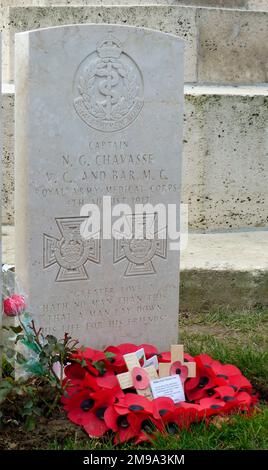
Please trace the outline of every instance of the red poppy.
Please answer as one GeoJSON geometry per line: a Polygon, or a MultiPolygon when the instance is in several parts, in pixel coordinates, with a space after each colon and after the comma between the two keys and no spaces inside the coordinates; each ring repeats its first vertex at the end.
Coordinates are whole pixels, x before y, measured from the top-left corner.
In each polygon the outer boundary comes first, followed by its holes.
{"type": "MultiPolygon", "coordinates": [[[[125,442],[137,436],[137,429],[129,419],[129,416],[135,412],[131,412],[125,415],[118,414],[113,406],[109,406],[104,415],[105,422],[109,429],[110,429],[116,434],[114,439],[116,444],[125,442]]],[[[146,414],[143,415],[146,416],[146,414]]]]}
{"type": "Polygon", "coordinates": [[[90,414],[87,420],[83,422],[83,427],[90,437],[99,437],[103,436],[108,429],[109,429],[105,421],[104,416],[107,409],[117,400],[123,395],[122,391],[118,386],[113,389],[107,389],[92,393],[91,397],[94,401],[94,405],[90,414]]]}
{"type": "Polygon", "coordinates": [[[241,372],[236,366],[228,364],[226,365],[221,364],[219,361],[213,360],[209,355],[203,354],[198,356],[198,360],[203,363],[204,366],[211,369],[215,374],[215,385],[223,385],[221,386],[227,385],[232,386],[235,391],[246,391],[250,393],[252,392],[252,386],[248,380],[243,376],[241,372]]]}
{"type": "Polygon", "coordinates": [[[198,359],[199,363],[203,365],[205,367],[211,367],[212,364],[218,362],[211,358],[209,355],[205,354],[201,354],[197,356],[196,355],[196,359],[198,359]]]}
{"type": "Polygon", "coordinates": [[[126,371],[126,366],[125,361],[123,357],[123,355],[118,347],[112,346],[110,346],[105,349],[105,353],[112,353],[111,357],[107,359],[107,356],[105,362],[107,365],[107,361],[112,367],[112,369],[118,373],[121,373],[126,371]]]}
{"type": "Polygon", "coordinates": [[[66,377],[72,381],[73,383],[78,381],[79,382],[84,379],[87,373],[86,369],[82,367],[79,363],[71,363],[66,366],[64,370],[66,377]]]}
{"type": "Polygon", "coordinates": [[[201,408],[199,404],[197,403],[193,403],[181,402],[176,405],[176,408],[185,410],[189,411],[196,417],[201,410],[201,408]]]}
{"type": "Polygon", "coordinates": [[[231,377],[241,375],[240,371],[236,366],[227,364],[228,365],[224,365],[217,361],[213,361],[213,362],[211,366],[213,370],[216,375],[216,377],[222,379],[226,381],[230,380],[231,377]]]}
{"type": "Polygon", "coordinates": [[[224,409],[226,405],[224,401],[217,398],[212,397],[210,398],[202,398],[199,402],[200,408],[203,413],[203,416],[208,416],[206,417],[216,414],[220,414],[224,409]]]}
{"type": "Polygon", "coordinates": [[[138,390],[143,390],[149,387],[149,380],[148,373],[145,371],[147,370],[140,367],[134,367],[131,372],[133,384],[134,388],[138,390]]]}
{"type": "MultiPolygon", "coordinates": [[[[141,442],[148,439],[148,436],[143,432],[152,431],[155,426],[156,422],[155,418],[153,417],[154,407],[153,402],[144,397],[144,396],[131,393],[128,393],[113,406],[109,408],[105,414],[105,420],[110,429],[117,433],[115,439],[115,443],[127,441],[135,437],[141,442]]],[[[160,423],[158,423],[157,430],[160,426],[160,423]]]]}
{"type": "Polygon", "coordinates": [[[186,353],[184,353],[184,362],[193,362],[195,361],[194,357],[193,357],[190,355],[186,353]]]}
{"type": "Polygon", "coordinates": [[[158,359],[159,363],[171,363],[171,352],[169,351],[165,352],[161,352],[159,355],[158,353],[158,359]]]}
{"type": "Polygon", "coordinates": [[[91,399],[90,392],[87,390],[80,390],[80,391],[72,394],[69,398],[65,398],[64,403],[64,409],[67,411],[69,419],[76,424],[83,425],[84,423],[84,419],[87,419],[87,412],[93,407],[94,403],[93,399],[91,399]]]}
{"type": "Polygon", "coordinates": [[[223,401],[229,405],[233,405],[233,407],[245,408],[250,407],[251,403],[253,402],[252,397],[249,393],[242,391],[243,392],[235,391],[233,387],[229,386],[220,386],[215,389],[216,396],[219,396],[223,401]]]}
{"type": "Polygon", "coordinates": [[[84,389],[86,389],[90,391],[95,391],[100,390],[100,386],[97,383],[97,377],[93,376],[89,373],[87,372],[84,378],[80,383],[80,386],[84,389]]]}
{"type": "Polygon", "coordinates": [[[121,415],[124,415],[134,411],[137,413],[148,413],[152,415],[153,413],[153,402],[151,401],[147,398],[141,395],[139,395],[132,393],[128,393],[117,403],[115,403],[114,407],[117,413],[121,415]]]}
{"type": "Polygon", "coordinates": [[[153,405],[154,409],[153,412],[153,416],[157,419],[162,419],[165,414],[166,416],[166,414],[174,411],[176,407],[175,406],[174,402],[171,398],[165,397],[160,397],[153,400],[153,405]]]}
{"type": "Polygon", "coordinates": [[[88,347],[89,348],[82,348],[77,350],[77,352],[72,354],[71,359],[74,359],[82,361],[84,359],[85,361],[89,361],[92,363],[100,361],[105,361],[106,357],[103,351],[96,350],[88,347]]]}
{"type": "Polygon", "coordinates": [[[75,375],[76,374],[72,375],[73,371],[70,366],[67,371],[67,377],[63,380],[64,394],[62,400],[63,403],[68,404],[70,398],[76,394],[84,391],[88,393],[95,391],[100,389],[96,382],[95,378],[87,372],[82,380],[77,379],[75,375]]]}
{"type": "Polygon", "coordinates": [[[231,386],[220,386],[215,389],[215,396],[219,396],[221,400],[223,400],[226,404],[225,411],[229,411],[236,408],[243,409],[249,409],[249,408],[253,402],[251,397],[249,393],[245,392],[238,392],[231,386]]]}
{"type": "Polygon", "coordinates": [[[117,432],[118,431],[120,427],[120,423],[118,420],[118,419],[121,415],[117,413],[114,407],[115,406],[111,406],[105,411],[104,418],[104,419],[107,425],[113,432],[117,432]]]}
{"type": "Polygon", "coordinates": [[[197,355],[196,359],[197,369],[196,377],[190,379],[185,382],[185,390],[186,396],[189,401],[196,401],[202,398],[207,396],[207,391],[212,389],[218,384],[216,376],[211,367],[203,364],[201,359],[197,355]]]}
{"type": "Polygon", "coordinates": [[[148,344],[142,344],[138,346],[138,349],[143,348],[145,353],[145,356],[147,359],[153,356],[158,354],[158,350],[154,345],[148,344]]]}
{"type": "Polygon", "coordinates": [[[79,350],[75,353],[73,353],[70,357],[70,362],[75,361],[73,362],[81,363],[80,365],[93,375],[98,377],[99,373],[99,372],[96,368],[92,363],[92,361],[91,357],[95,356],[94,350],[88,348],[85,351],[79,350]]]}
{"type": "Polygon", "coordinates": [[[110,389],[115,387],[118,386],[118,380],[116,377],[116,376],[113,371],[107,370],[104,374],[99,376],[100,377],[96,377],[96,382],[99,387],[107,388],[110,389]]]}
{"type": "Polygon", "coordinates": [[[215,388],[215,393],[214,398],[220,397],[220,399],[227,403],[228,402],[232,401],[235,399],[236,391],[231,387],[227,385],[223,386],[219,386],[215,388]]]}
{"type": "Polygon", "coordinates": [[[68,405],[70,401],[70,398],[74,395],[81,392],[82,388],[78,384],[74,384],[70,383],[71,382],[66,379],[65,378],[63,382],[64,392],[61,398],[61,402],[64,406],[64,409],[68,409],[68,405]]]}
{"type": "Polygon", "coordinates": [[[170,370],[170,375],[179,375],[182,383],[183,385],[188,375],[188,370],[187,366],[185,366],[179,361],[174,361],[176,362],[172,363],[170,370]]]}
{"type": "Polygon", "coordinates": [[[239,408],[245,410],[249,410],[251,406],[257,402],[257,397],[250,396],[249,393],[245,392],[238,392],[236,396],[236,399],[239,405],[239,408]]]}
{"type": "Polygon", "coordinates": [[[142,413],[132,413],[127,416],[131,429],[132,427],[133,433],[137,436],[135,440],[135,444],[143,442],[151,442],[155,438],[157,431],[163,431],[164,427],[161,421],[154,418],[153,416],[142,413]]]}
{"type": "Polygon", "coordinates": [[[118,345],[117,344],[117,348],[120,352],[123,355],[135,352],[140,348],[138,346],[131,343],[123,343],[118,345]]]}
{"type": "Polygon", "coordinates": [[[232,387],[235,391],[245,391],[251,394],[252,392],[252,386],[251,384],[246,377],[244,377],[241,373],[238,375],[234,375],[228,378],[228,385],[232,387]]]}
{"type": "Polygon", "coordinates": [[[165,429],[168,434],[177,434],[180,429],[188,428],[192,423],[198,421],[199,418],[200,408],[198,405],[189,404],[183,402],[178,405],[174,406],[174,409],[167,412],[162,415],[161,419],[163,423],[165,429]]]}
{"type": "Polygon", "coordinates": [[[104,419],[104,414],[108,407],[114,403],[118,399],[122,396],[122,391],[117,387],[113,389],[99,390],[96,392],[89,392],[85,390],[72,396],[65,408],[68,412],[68,418],[73,422],[77,424],[82,425],[86,432],[92,437],[101,437],[108,429],[104,419]]]}

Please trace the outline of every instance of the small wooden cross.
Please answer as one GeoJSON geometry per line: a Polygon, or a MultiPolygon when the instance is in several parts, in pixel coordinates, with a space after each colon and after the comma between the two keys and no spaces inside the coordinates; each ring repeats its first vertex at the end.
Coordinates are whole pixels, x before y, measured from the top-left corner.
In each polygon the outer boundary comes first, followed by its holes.
{"type": "Polygon", "coordinates": [[[194,362],[184,362],[184,350],[183,345],[171,345],[171,363],[159,363],[159,376],[160,378],[169,376],[170,374],[170,369],[173,363],[177,361],[180,361],[182,365],[187,367],[188,369],[188,377],[195,377],[196,375],[196,363],[194,362]]]}
{"type": "MultiPolygon", "coordinates": [[[[117,375],[118,380],[121,388],[124,389],[134,387],[133,378],[133,369],[137,368],[141,369],[146,372],[149,381],[158,378],[157,369],[152,365],[147,367],[141,368],[137,355],[134,353],[130,353],[123,356],[127,366],[129,372],[122,373],[117,375]]],[[[141,389],[135,387],[138,394],[146,397],[152,400],[152,395],[150,385],[148,387],[141,389]]]]}

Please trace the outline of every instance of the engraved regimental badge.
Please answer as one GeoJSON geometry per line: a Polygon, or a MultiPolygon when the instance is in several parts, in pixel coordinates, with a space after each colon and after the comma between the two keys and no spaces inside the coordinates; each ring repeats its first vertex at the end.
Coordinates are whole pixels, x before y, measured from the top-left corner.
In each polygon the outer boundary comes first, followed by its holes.
{"type": "Polygon", "coordinates": [[[105,132],[110,132],[117,131],[126,127],[134,121],[142,109],[143,103],[143,82],[142,75],[138,67],[131,57],[123,51],[121,43],[110,33],[98,46],[96,50],[86,57],[79,66],[74,81],[74,107],[79,117],[89,126],[95,129],[105,132]]]}
{"type": "Polygon", "coordinates": [[[88,275],[84,265],[89,261],[100,264],[100,240],[93,238],[87,240],[81,237],[80,230],[81,224],[85,221],[86,217],[69,217],[67,218],[59,218],[55,219],[61,235],[59,239],[45,234],[43,236],[43,265],[45,269],[57,263],[59,269],[55,280],[58,282],[68,281],[87,280],[88,275]]]}

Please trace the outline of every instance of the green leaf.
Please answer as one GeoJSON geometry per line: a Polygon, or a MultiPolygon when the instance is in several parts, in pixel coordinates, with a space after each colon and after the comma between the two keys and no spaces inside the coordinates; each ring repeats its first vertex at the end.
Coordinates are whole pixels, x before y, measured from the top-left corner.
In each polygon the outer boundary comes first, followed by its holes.
{"type": "Polygon", "coordinates": [[[81,362],[81,366],[85,368],[87,365],[86,360],[83,358],[81,362]]]}
{"type": "Polygon", "coordinates": [[[65,352],[65,348],[63,344],[59,343],[57,344],[57,348],[56,348],[58,351],[59,352],[62,354],[66,353],[65,352]]]}
{"type": "Polygon", "coordinates": [[[0,403],[3,403],[8,395],[10,391],[6,389],[0,389],[0,403]]]}
{"type": "Polygon", "coordinates": [[[33,407],[32,411],[35,415],[39,416],[43,416],[41,415],[43,414],[41,409],[37,406],[33,407]]]}
{"type": "Polygon", "coordinates": [[[39,353],[41,349],[33,340],[28,338],[29,339],[25,339],[21,341],[23,345],[30,349],[31,350],[37,353],[37,354],[39,353]]]}
{"type": "Polygon", "coordinates": [[[54,344],[49,344],[49,343],[44,346],[43,346],[42,350],[42,354],[48,357],[51,355],[54,350],[54,344]]]}
{"type": "Polygon", "coordinates": [[[23,328],[19,325],[17,326],[11,326],[9,327],[11,331],[12,331],[16,334],[18,334],[22,332],[23,330],[23,328]]]}
{"type": "Polygon", "coordinates": [[[30,400],[26,402],[24,406],[24,409],[28,409],[26,410],[32,409],[34,404],[32,400],[30,400]]]}
{"type": "Polygon", "coordinates": [[[96,361],[92,363],[95,368],[101,373],[99,374],[104,374],[106,370],[105,365],[103,361],[96,361]]]}
{"type": "Polygon", "coordinates": [[[117,355],[115,353],[107,351],[107,352],[104,353],[106,357],[108,360],[113,358],[117,355]]]}
{"type": "Polygon", "coordinates": [[[51,362],[53,364],[59,362],[60,362],[60,358],[59,355],[56,355],[52,357],[51,362]]]}
{"type": "Polygon", "coordinates": [[[18,352],[17,351],[16,357],[16,361],[19,362],[17,363],[21,365],[26,363],[26,361],[27,361],[25,357],[22,353],[18,352]]]}
{"type": "Polygon", "coordinates": [[[45,338],[50,345],[56,345],[57,343],[57,338],[55,336],[51,335],[47,335],[45,338]]]}
{"type": "Polygon", "coordinates": [[[25,426],[27,431],[33,431],[35,428],[36,423],[35,419],[31,414],[29,417],[28,415],[25,423],[25,426]]]}
{"type": "Polygon", "coordinates": [[[6,350],[5,353],[6,357],[9,359],[13,358],[14,357],[16,352],[15,349],[10,349],[10,348],[6,350]]]}
{"type": "Polygon", "coordinates": [[[16,344],[20,341],[24,339],[24,335],[22,334],[18,334],[15,339],[15,342],[16,344]]]}
{"type": "Polygon", "coordinates": [[[6,398],[11,390],[13,389],[13,384],[6,380],[3,380],[0,385],[0,403],[3,403],[6,398]]]}
{"type": "Polygon", "coordinates": [[[45,369],[40,362],[33,362],[32,360],[27,363],[26,362],[25,367],[26,371],[38,376],[42,376],[46,374],[46,370],[45,369]]]}

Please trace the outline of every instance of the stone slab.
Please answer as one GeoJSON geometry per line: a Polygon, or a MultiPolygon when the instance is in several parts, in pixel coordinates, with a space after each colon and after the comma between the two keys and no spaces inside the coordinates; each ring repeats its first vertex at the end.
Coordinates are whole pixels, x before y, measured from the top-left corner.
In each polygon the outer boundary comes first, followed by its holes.
{"type": "Polygon", "coordinates": [[[96,6],[39,7],[21,7],[5,9],[3,13],[4,33],[4,76],[6,82],[13,81],[14,73],[13,67],[14,59],[14,34],[18,32],[53,26],[73,24],[96,23],[104,23],[128,25],[142,27],[146,27],[177,35],[186,41],[185,52],[185,81],[192,82],[196,80],[196,65],[197,47],[195,17],[196,13],[195,9],[189,7],[151,6],[106,6],[100,7],[96,6]]]}
{"type": "MultiPolygon", "coordinates": [[[[29,308],[38,324],[43,326],[47,332],[60,336],[67,330],[83,344],[100,347],[121,342],[151,342],[164,349],[177,338],[178,314],[178,287],[179,253],[169,250],[167,237],[157,240],[119,240],[104,239],[102,232],[99,239],[83,239],[79,228],[86,218],[79,215],[83,204],[93,203],[102,208],[102,196],[111,196],[113,206],[120,203],[129,204],[133,211],[136,203],[165,204],[179,204],[180,193],[183,90],[183,42],[174,36],[146,29],[112,25],[76,25],[16,34],[16,169],[15,223],[16,227],[16,274],[28,297],[29,308]]],[[[130,227],[137,219],[127,215],[126,219],[130,227]]],[[[163,225],[154,230],[167,230],[163,225]]]]}
{"type": "Polygon", "coordinates": [[[182,254],[181,265],[180,301],[180,311],[197,312],[210,312],[221,309],[227,311],[244,310],[254,308],[268,307],[268,231],[248,231],[250,232],[198,234],[190,235],[188,249],[182,254]]]}
{"type": "Polygon", "coordinates": [[[248,0],[247,7],[248,9],[255,10],[268,11],[268,0],[248,0]]]}
{"type": "Polygon", "coordinates": [[[14,192],[15,188],[14,179],[14,86],[3,86],[2,105],[5,118],[3,124],[3,165],[2,169],[3,173],[2,194],[2,219],[4,224],[14,224],[14,192]]]}
{"type": "Polygon", "coordinates": [[[268,23],[268,14],[265,12],[234,10],[208,9],[198,9],[197,16],[197,25],[199,36],[198,71],[198,82],[231,83],[263,83],[268,82],[268,43],[267,39],[268,23]]]}
{"type": "Polygon", "coordinates": [[[223,87],[211,87],[203,86],[194,87],[186,86],[185,107],[186,111],[184,131],[182,201],[189,204],[189,219],[191,228],[209,230],[226,229],[230,230],[239,228],[268,226],[268,169],[267,146],[268,108],[267,87],[245,87],[228,88],[222,95],[223,87]]]}

